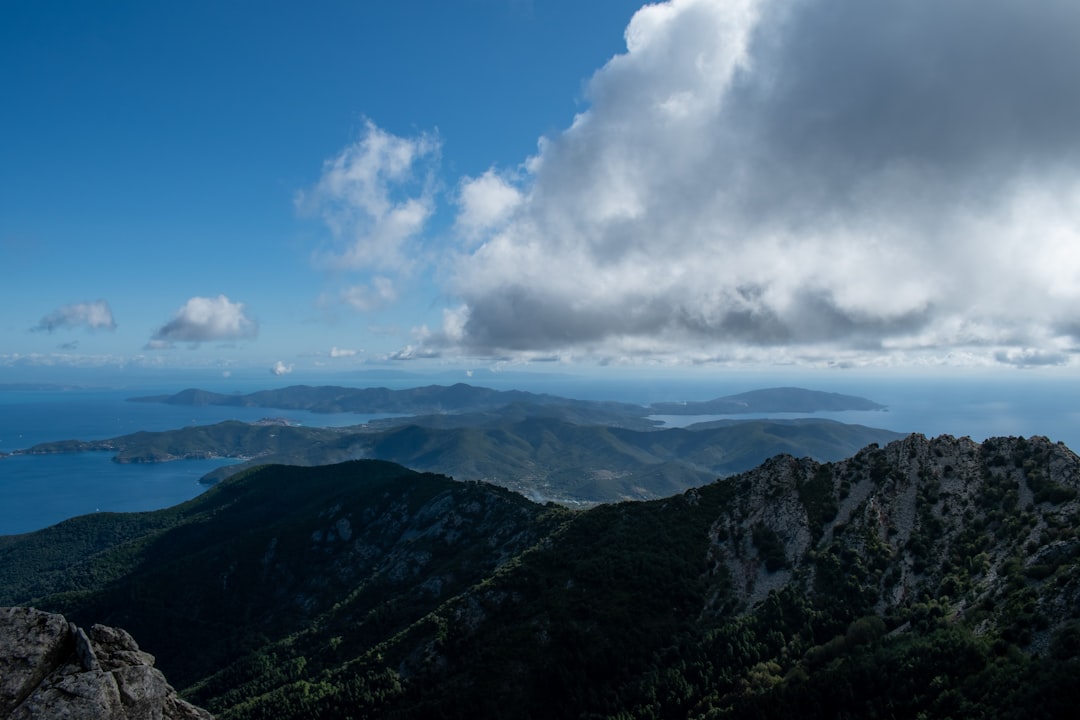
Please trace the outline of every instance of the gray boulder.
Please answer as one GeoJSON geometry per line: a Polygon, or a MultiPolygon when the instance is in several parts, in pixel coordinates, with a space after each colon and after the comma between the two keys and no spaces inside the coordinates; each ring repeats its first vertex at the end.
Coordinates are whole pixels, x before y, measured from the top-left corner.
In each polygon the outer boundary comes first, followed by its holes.
{"type": "Polygon", "coordinates": [[[32,608],[0,608],[0,720],[23,720],[31,718],[63,718],[67,720],[213,720],[210,714],[180,699],[160,671],[153,667],[155,657],[140,650],[132,637],[123,630],[96,624],[87,632],[66,620],[62,615],[43,612],[32,608]]]}

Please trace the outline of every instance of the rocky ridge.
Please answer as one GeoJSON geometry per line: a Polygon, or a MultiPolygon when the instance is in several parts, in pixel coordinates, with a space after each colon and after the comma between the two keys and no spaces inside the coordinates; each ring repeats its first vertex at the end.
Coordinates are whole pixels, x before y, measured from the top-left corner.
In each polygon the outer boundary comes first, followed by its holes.
{"type": "Polygon", "coordinates": [[[50,718],[110,720],[210,720],[211,715],[179,698],[162,673],[154,667],[154,657],[140,650],[133,638],[125,630],[99,625],[92,626],[88,632],[68,621],[64,616],[23,607],[0,608],[0,718],[15,720],[31,718],[50,718]]]}
{"type": "MultiPolygon", "coordinates": [[[[583,514],[518,559],[516,566],[444,604],[424,620],[372,652],[372,671],[383,658],[400,659],[395,671],[404,688],[392,707],[404,717],[419,717],[449,689],[469,688],[469,704],[491,697],[488,718],[505,705],[542,707],[549,696],[576,698],[570,705],[581,715],[647,717],[768,717],[907,716],[1058,717],[1075,708],[1074,671],[1080,660],[1080,456],[1045,437],[972,439],[915,435],[882,447],[871,445],[849,459],[829,464],[780,455],[754,470],[660,501],[602,506],[583,514]]],[[[563,708],[551,706],[536,717],[561,717],[563,708]]]]}
{"type": "Polygon", "coordinates": [[[831,591],[850,583],[853,593],[869,600],[875,614],[886,614],[923,598],[932,598],[955,617],[977,614],[985,628],[999,623],[1000,610],[1017,596],[1027,596],[1031,606],[1026,614],[1041,616],[1041,621],[1009,638],[1036,651],[1044,647],[1051,632],[1080,606],[1080,585],[1066,573],[1047,583],[1048,578],[1080,557],[1076,522],[1080,514],[1080,458],[1060,444],[1043,437],[990,439],[980,444],[966,437],[912,435],[884,447],[870,446],[844,462],[820,464],[804,458],[777,457],[738,479],[737,502],[725,508],[710,530],[710,565],[730,580],[735,608],[750,608],[792,582],[807,591],[827,586],[831,591]]]}

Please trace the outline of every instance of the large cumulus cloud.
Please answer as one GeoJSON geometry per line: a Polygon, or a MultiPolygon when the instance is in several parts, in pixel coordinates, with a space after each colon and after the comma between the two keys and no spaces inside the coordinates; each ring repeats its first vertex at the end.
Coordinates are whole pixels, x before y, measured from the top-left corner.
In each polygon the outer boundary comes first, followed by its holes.
{"type": "Polygon", "coordinates": [[[536,155],[512,172],[491,171],[460,185],[460,251],[449,272],[449,289],[462,303],[446,312],[446,325],[427,341],[476,353],[586,353],[603,356],[879,358],[886,355],[1067,359],[1080,335],[1080,98],[1074,72],[1080,65],[1080,4],[1064,0],[908,0],[901,2],[857,0],[674,0],[641,8],[626,30],[627,49],[594,74],[587,87],[588,106],[562,134],[542,139],[536,155]]]}

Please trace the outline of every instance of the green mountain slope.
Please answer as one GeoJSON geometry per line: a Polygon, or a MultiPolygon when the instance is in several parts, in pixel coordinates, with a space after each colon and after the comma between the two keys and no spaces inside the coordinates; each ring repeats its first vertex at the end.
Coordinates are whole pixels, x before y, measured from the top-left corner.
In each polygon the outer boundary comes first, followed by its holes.
{"type": "Polygon", "coordinates": [[[454,717],[1073,717],[1080,655],[1080,457],[1044,438],[986,440],[913,436],[832,464],[781,455],[750,471],[663,500],[605,505],[579,513],[537,504],[487,484],[459,483],[381,463],[352,463],[324,468],[263,468],[232,479],[194,502],[163,513],[76,519],[47,531],[0,541],[1,603],[30,602],[63,612],[77,622],[102,621],[129,628],[189,699],[225,718],[454,717]]]}
{"type": "Polygon", "coordinates": [[[545,509],[501,488],[456,482],[375,460],[312,468],[269,466],[229,479],[193,501],[156,513],[98,514],[74,519],[37,533],[7,538],[0,544],[1,606],[51,594],[50,607],[64,607],[75,622],[95,617],[145,636],[144,645],[169,656],[170,680],[181,686],[247,652],[305,627],[332,610],[348,607],[360,633],[368,628],[376,640],[418,619],[438,598],[477,583],[547,532],[547,515],[567,512],[545,509]]]}
{"type": "MultiPolygon", "coordinates": [[[[159,462],[187,458],[222,457],[252,458],[246,466],[270,463],[317,465],[368,457],[392,461],[418,470],[443,473],[464,480],[482,480],[505,486],[536,500],[575,503],[593,503],[663,497],[754,466],[776,454],[785,453],[825,460],[839,460],[871,442],[884,442],[900,437],[899,433],[823,420],[751,421],[705,425],[696,428],[643,431],[620,428],[571,424],[561,419],[526,416],[516,420],[476,426],[435,427],[408,425],[380,430],[368,428],[310,428],[279,425],[253,425],[233,421],[155,433],[144,432],[96,442],[66,441],[37,445],[26,452],[34,454],[96,450],[114,451],[117,462],[159,462]]],[[[243,468],[227,466],[213,473],[212,478],[225,477],[243,468]]]]}

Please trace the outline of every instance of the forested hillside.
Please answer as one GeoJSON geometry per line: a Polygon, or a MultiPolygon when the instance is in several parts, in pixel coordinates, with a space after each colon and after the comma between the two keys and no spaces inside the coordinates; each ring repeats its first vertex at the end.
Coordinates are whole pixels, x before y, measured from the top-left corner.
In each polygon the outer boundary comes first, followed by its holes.
{"type": "Polygon", "coordinates": [[[728,421],[689,428],[638,430],[611,426],[581,425],[558,418],[534,416],[535,408],[527,408],[520,417],[469,418],[473,425],[442,427],[416,423],[377,429],[368,427],[312,428],[273,424],[251,424],[234,421],[159,432],[142,432],[94,442],[63,441],[40,444],[26,451],[29,455],[106,450],[120,463],[167,462],[190,458],[227,457],[247,459],[244,465],[222,467],[203,480],[209,483],[246,468],[262,464],[323,465],[359,458],[388,460],[422,471],[443,473],[460,480],[480,480],[512,489],[534,500],[583,504],[664,497],[755,466],[777,454],[807,455],[824,461],[848,457],[869,442],[885,442],[902,436],[892,431],[817,419],[728,421]]]}
{"type": "Polygon", "coordinates": [[[1045,438],[972,440],[912,436],[831,464],[780,455],[754,470],[661,500],[604,505],[584,512],[539,505],[497,487],[418,474],[387,463],[359,462],[320,468],[266,467],[232,478],[190,504],[156,514],[80,518],[39,533],[0,540],[0,603],[32,603],[86,622],[120,625],[134,633],[185,697],[224,718],[467,717],[1071,717],[1080,698],[1075,680],[1080,672],[1080,457],[1045,438]]]}

